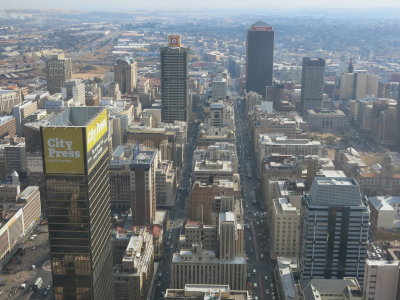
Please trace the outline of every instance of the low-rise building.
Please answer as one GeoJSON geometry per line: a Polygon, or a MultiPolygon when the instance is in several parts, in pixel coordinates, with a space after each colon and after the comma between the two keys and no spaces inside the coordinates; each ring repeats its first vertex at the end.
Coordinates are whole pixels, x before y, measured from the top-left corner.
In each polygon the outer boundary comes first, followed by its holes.
{"type": "MultiPolygon", "coordinates": [[[[0,267],[2,268],[15,253],[18,249],[19,244],[23,242],[36,226],[40,220],[41,212],[40,195],[38,186],[29,186],[19,194],[19,189],[12,189],[15,192],[13,201],[4,201],[0,204],[3,217],[2,218],[0,228],[0,267]]],[[[10,193],[10,186],[4,185],[4,184],[0,186],[0,194],[4,194],[6,188],[10,193]]]]}
{"type": "Polygon", "coordinates": [[[252,299],[248,291],[244,290],[230,290],[229,285],[200,284],[186,284],[183,289],[167,289],[165,293],[165,300],[203,300],[207,299],[220,300],[248,300],[252,299]]]}
{"type": "Polygon", "coordinates": [[[339,110],[323,109],[318,110],[308,110],[307,118],[307,122],[309,127],[312,131],[325,132],[339,132],[348,130],[349,122],[347,116],[343,112],[339,110]]]}
{"type": "Polygon", "coordinates": [[[400,227],[400,197],[396,196],[378,196],[374,197],[369,197],[369,205],[371,212],[370,219],[371,217],[371,231],[375,231],[381,229],[391,229],[400,227]]]}

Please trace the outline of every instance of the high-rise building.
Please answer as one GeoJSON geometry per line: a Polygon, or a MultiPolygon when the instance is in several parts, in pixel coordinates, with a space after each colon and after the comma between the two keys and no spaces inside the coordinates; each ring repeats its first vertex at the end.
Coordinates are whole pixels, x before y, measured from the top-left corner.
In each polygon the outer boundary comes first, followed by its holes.
{"type": "Polygon", "coordinates": [[[301,233],[299,259],[299,266],[301,279],[324,278],[328,279],[332,278],[355,277],[362,283],[364,272],[364,266],[367,253],[369,224],[370,214],[366,198],[362,197],[357,183],[353,178],[343,177],[331,178],[315,177],[309,192],[302,197],[301,233]]]}
{"type": "Polygon", "coordinates": [[[274,32],[271,26],[261,21],[258,21],[249,28],[247,35],[247,58],[246,81],[246,91],[249,92],[253,91],[263,96],[264,100],[266,97],[266,87],[272,85],[273,75],[273,62],[274,40],[274,32]]]}
{"type": "Polygon", "coordinates": [[[73,105],[76,106],[85,106],[85,84],[79,79],[72,79],[67,81],[66,81],[64,85],[61,90],[63,99],[66,100],[72,99],[73,101],[73,105]]]}
{"type": "MultiPolygon", "coordinates": [[[[396,120],[397,128],[399,128],[400,124],[400,85],[399,83],[398,90],[397,101],[396,116],[396,120]]],[[[397,150],[399,151],[400,149],[400,134],[398,131],[395,138],[397,150]]]]}
{"type": "Polygon", "coordinates": [[[65,81],[68,81],[72,76],[72,65],[71,58],[65,58],[63,54],[53,55],[50,59],[46,61],[46,73],[47,87],[48,91],[52,94],[57,93],[61,93],[61,89],[64,85],[65,81]]]}
{"type": "Polygon", "coordinates": [[[319,110],[322,106],[324,90],[324,80],[325,64],[325,60],[321,58],[313,58],[305,57],[304,59],[303,57],[302,72],[301,103],[301,112],[304,117],[309,109],[319,110]]]}
{"type": "Polygon", "coordinates": [[[137,76],[137,62],[131,58],[127,58],[123,60],[117,60],[117,62],[114,66],[114,70],[115,82],[118,83],[121,93],[127,94],[131,93],[136,88],[137,76]]]}
{"type": "Polygon", "coordinates": [[[70,107],[49,120],[47,125],[41,127],[41,131],[43,147],[43,166],[46,191],[51,263],[55,300],[75,299],[108,300],[113,298],[111,231],[111,216],[109,206],[110,199],[108,171],[109,161],[108,110],[100,107],[70,107]]]}
{"type": "Polygon", "coordinates": [[[181,46],[180,36],[169,36],[169,45],[160,49],[161,61],[161,89],[162,111],[162,121],[164,122],[171,123],[175,121],[188,121],[190,109],[188,87],[188,57],[189,49],[181,46]]]}
{"type": "Polygon", "coordinates": [[[157,162],[157,151],[142,151],[136,146],[132,148],[131,146],[118,146],[114,153],[110,165],[110,176],[111,208],[116,211],[125,211],[131,208],[132,212],[134,225],[140,225],[147,226],[152,225],[155,217],[156,205],[156,175],[155,171],[157,162]]]}

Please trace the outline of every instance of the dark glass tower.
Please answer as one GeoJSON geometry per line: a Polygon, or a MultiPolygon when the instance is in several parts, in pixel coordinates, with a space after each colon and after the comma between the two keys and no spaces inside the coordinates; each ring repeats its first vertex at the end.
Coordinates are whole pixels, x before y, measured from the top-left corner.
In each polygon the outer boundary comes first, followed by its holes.
{"type": "Polygon", "coordinates": [[[266,98],[266,87],[272,85],[273,75],[273,61],[274,39],[274,32],[271,26],[263,22],[259,21],[252,25],[247,34],[247,55],[246,78],[246,92],[254,91],[266,98]]]}
{"type": "Polygon", "coordinates": [[[161,63],[161,87],[162,109],[162,121],[164,122],[171,123],[175,121],[188,121],[188,117],[190,108],[188,89],[188,49],[180,45],[180,36],[169,36],[169,45],[160,49],[161,63]]]}
{"type": "Polygon", "coordinates": [[[325,64],[325,60],[321,58],[313,58],[305,57],[304,59],[303,57],[302,72],[301,103],[301,112],[305,117],[307,114],[307,110],[312,109],[317,110],[321,108],[322,106],[324,90],[324,80],[325,64]]]}
{"type": "Polygon", "coordinates": [[[41,127],[43,150],[44,171],[48,218],[50,249],[55,300],[108,300],[113,298],[112,281],[111,219],[109,205],[109,190],[108,167],[109,163],[108,148],[108,113],[106,109],[98,107],[71,107],[52,118],[47,126],[41,127]]]}

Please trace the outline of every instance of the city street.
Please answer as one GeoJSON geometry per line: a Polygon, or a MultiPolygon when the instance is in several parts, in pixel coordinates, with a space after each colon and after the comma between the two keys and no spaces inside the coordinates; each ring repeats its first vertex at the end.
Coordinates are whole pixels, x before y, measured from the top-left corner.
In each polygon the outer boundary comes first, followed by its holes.
{"type": "Polygon", "coordinates": [[[154,299],[164,299],[163,294],[168,287],[169,289],[170,279],[170,274],[171,262],[173,253],[177,251],[178,248],[179,236],[183,227],[182,226],[185,219],[185,212],[186,202],[191,185],[192,161],[193,153],[197,143],[198,127],[198,123],[191,123],[188,128],[188,144],[186,150],[185,160],[178,191],[177,193],[175,206],[173,208],[170,212],[170,222],[171,226],[167,229],[164,238],[164,253],[159,265],[158,281],[154,299]]]}
{"type": "Polygon", "coordinates": [[[256,170],[255,158],[252,147],[252,143],[247,122],[244,111],[244,105],[239,101],[234,101],[236,128],[236,133],[237,147],[239,162],[239,171],[241,179],[243,204],[245,212],[245,224],[246,254],[248,258],[248,289],[253,293],[253,299],[277,299],[276,287],[273,277],[273,265],[269,257],[270,240],[268,226],[266,223],[265,213],[263,208],[261,192],[256,170]]]}

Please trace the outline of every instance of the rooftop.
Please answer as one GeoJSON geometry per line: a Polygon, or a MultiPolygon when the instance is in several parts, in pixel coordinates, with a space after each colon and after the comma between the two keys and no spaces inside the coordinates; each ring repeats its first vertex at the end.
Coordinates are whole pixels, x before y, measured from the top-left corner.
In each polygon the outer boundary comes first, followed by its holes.
{"type": "Polygon", "coordinates": [[[79,127],[88,125],[94,118],[105,109],[101,107],[70,107],[58,114],[49,121],[49,126],[52,127],[58,126],[62,127],[69,126],[73,127],[75,126],[79,127]]]}

